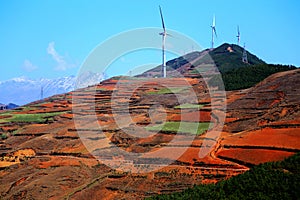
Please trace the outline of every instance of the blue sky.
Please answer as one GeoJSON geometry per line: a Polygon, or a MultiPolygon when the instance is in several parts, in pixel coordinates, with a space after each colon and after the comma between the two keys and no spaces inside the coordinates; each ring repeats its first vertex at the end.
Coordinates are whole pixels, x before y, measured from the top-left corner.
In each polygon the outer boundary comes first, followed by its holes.
{"type": "MultiPolygon", "coordinates": [[[[50,0],[39,1],[35,0],[22,1],[12,0],[3,0],[0,7],[0,49],[1,57],[0,64],[1,70],[0,81],[16,77],[25,76],[31,78],[52,78],[72,75],[76,75],[81,65],[92,50],[100,43],[112,36],[131,29],[147,27],[161,27],[158,5],[162,6],[165,22],[167,28],[180,32],[194,39],[200,45],[205,48],[210,47],[211,31],[210,27],[213,15],[215,14],[218,37],[215,44],[220,45],[225,42],[236,43],[236,27],[240,25],[241,35],[241,43],[246,43],[247,49],[269,63],[293,64],[300,67],[300,58],[298,49],[300,44],[300,3],[296,0],[268,0],[264,1],[258,0],[248,1],[244,0],[212,1],[189,0],[183,1],[166,1],[152,0],[146,1],[132,0],[116,1],[50,0]]],[[[153,63],[161,63],[161,56],[153,56],[153,63]]],[[[137,59],[143,58],[139,55],[137,59]]]]}

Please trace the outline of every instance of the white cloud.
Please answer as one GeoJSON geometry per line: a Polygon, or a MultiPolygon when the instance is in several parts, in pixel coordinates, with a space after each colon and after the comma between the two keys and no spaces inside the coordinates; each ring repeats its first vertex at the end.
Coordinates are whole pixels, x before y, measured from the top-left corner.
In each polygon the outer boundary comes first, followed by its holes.
{"type": "Polygon", "coordinates": [[[57,50],[56,52],[54,45],[56,44],[54,42],[50,42],[48,45],[47,49],[47,53],[52,56],[52,57],[57,64],[57,67],[56,65],[55,70],[63,71],[69,68],[74,67],[74,64],[71,64],[67,63],[64,57],[58,54],[57,50]]]}
{"type": "Polygon", "coordinates": [[[28,72],[31,72],[39,68],[38,67],[36,65],[32,64],[32,62],[27,59],[25,60],[24,60],[22,68],[23,69],[28,72]]]}

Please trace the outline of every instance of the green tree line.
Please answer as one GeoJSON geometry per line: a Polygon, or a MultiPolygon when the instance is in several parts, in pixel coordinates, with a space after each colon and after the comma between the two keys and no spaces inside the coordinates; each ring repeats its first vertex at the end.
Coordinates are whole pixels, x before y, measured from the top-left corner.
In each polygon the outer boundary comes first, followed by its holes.
{"type": "MultiPolygon", "coordinates": [[[[258,65],[250,65],[246,67],[241,67],[230,70],[225,72],[221,72],[222,77],[226,92],[227,91],[236,90],[249,88],[255,85],[269,76],[275,73],[280,72],[296,69],[296,67],[290,65],[260,64],[258,65]]],[[[214,83],[219,83],[219,80],[215,80],[220,77],[215,77],[210,80],[210,84],[214,86],[214,83]]]]}

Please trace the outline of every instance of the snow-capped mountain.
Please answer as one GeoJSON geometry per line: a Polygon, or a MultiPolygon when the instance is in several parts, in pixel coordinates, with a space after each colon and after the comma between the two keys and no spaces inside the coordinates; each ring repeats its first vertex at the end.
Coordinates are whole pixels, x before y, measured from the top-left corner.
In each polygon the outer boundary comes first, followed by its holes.
{"type": "Polygon", "coordinates": [[[5,81],[0,82],[0,102],[6,104],[10,103],[14,103],[19,105],[23,105],[37,100],[41,99],[41,97],[45,98],[53,95],[58,94],[69,92],[77,88],[81,88],[96,84],[103,80],[105,78],[107,78],[104,73],[101,73],[86,71],[77,76],[73,76],[51,79],[42,78],[35,80],[24,77],[19,77],[15,78],[5,81]]]}
{"type": "Polygon", "coordinates": [[[83,88],[87,87],[91,85],[94,85],[100,82],[105,79],[107,79],[107,75],[105,73],[101,73],[88,71],[84,71],[77,76],[76,83],[75,87],[78,88],[83,88]]]}
{"type": "Polygon", "coordinates": [[[69,77],[65,77],[53,79],[47,79],[43,78],[36,80],[29,79],[25,77],[20,77],[11,79],[6,81],[0,82],[0,102],[6,104],[12,102],[19,105],[22,105],[41,99],[42,93],[44,98],[57,94],[68,92],[74,89],[75,85],[76,78],[74,75],[69,77]]]}
{"type": "Polygon", "coordinates": [[[102,73],[91,72],[87,72],[81,73],[78,77],[74,76],[65,77],[53,79],[49,79],[43,78],[35,80],[24,77],[19,77],[11,79],[6,81],[0,82],[0,102],[6,104],[11,103],[11,102],[19,105],[23,105],[37,100],[58,94],[69,92],[77,88],[81,88],[96,84],[105,78],[108,78],[102,73]]]}

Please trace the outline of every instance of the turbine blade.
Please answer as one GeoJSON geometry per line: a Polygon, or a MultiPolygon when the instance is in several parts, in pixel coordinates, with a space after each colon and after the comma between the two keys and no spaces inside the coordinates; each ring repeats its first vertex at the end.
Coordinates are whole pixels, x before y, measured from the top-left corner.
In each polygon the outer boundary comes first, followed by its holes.
{"type": "Polygon", "coordinates": [[[215,14],[213,17],[212,27],[215,27],[216,23],[215,22],[215,14]]]}
{"type": "Polygon", "coordinates": [[[217,36],[217,34],[216,29],[217,28],[213,27],[213,33],[214,31],[216,38],[217,36]]]}
{"type": "Polygon", "coordinates": [[[162,26],[165,34],[165,31],[166,33],[165,26],[163,16],[161,6],[159,6],[160,14],[162,22],[162,26]]]}
{"type": "Polygon", "coordinates": [[[237,26],[238,36],[240,36],[240,33],[239,26],[237,26]]]}

